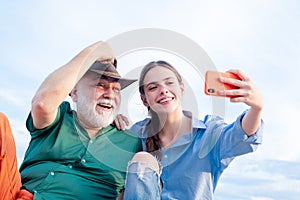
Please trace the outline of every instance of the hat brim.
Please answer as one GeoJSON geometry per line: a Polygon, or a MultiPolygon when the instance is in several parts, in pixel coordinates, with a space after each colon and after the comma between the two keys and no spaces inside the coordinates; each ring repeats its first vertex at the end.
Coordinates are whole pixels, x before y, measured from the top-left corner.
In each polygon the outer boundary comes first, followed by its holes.
{"type": "Polygon", "coordinates": [[[135,82],[138,80],[136,79],[122,79],[124,78],[118,80],[119,84],[120,82],[121,88],[122,89],[123,89],[135,82]]]}
{"type": "Polygon", "coordinates": [[[94,72],[100,75],[100,76],[109,77],[115,79],[119,82],[121,86],[121,90],[122,90],[127,87],[133,83],[137,81],[137,79],[132,79],[122,78],[118,76],[110,75],[101,70],[91,69],[90,70],[90,71],[94,72]]]}

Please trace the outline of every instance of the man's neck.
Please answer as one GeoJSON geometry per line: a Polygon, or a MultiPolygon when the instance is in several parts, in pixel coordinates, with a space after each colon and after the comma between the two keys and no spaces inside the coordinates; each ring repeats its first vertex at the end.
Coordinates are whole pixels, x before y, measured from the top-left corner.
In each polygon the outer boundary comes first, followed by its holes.
{"type": "Polygon", "coordinates": [[[87,132],[90,139],[94,138],[99,132],[101,130],[102,130],[103,127],[90,127],[85,124],[87,123],[85,123],[80,119],[79,118],[76,112],[74,112],[78,122],[83,129],[87,132]]]}
{"type": "Polygon", "coordinates": [[[86,129],[86,130],[88,134],[90,139],[94,138],[99,132],[101,129],[86,129]]]}

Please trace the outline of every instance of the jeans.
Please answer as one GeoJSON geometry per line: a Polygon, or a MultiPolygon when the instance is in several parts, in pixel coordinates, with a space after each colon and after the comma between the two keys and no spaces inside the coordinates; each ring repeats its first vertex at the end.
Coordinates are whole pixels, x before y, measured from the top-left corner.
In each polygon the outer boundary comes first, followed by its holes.
{"type": "Polygon", "coordinates": [[[160,196],[162,188],[162,184],[160,180],[160,175],[150,168],[146,167],[142,165],[137,162],[134,162],[130,163],[127,170],[127,174],[125,186],[125,190],[123,200],[158,200],[161,198],[160,196]]]}

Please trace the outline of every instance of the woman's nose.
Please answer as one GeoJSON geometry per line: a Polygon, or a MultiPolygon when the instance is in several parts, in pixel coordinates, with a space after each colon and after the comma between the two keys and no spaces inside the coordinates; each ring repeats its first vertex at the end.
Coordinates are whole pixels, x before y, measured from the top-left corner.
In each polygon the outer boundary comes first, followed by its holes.
{"type": "Polygon", "coordinates": [[[160,93],[163,94],[170,92],[169,91],[166,87],[162,86],[161,85],[160,93]]]}

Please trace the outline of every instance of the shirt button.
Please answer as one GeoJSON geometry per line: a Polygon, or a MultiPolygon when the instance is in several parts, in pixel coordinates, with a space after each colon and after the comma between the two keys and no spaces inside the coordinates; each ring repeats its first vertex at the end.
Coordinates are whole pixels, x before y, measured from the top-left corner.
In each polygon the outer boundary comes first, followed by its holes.
{"type": "Polygon", "coordinates": [[[54,176],[55,173],[54,172],[50,172],[50,175],[53,176],[54,176]]]}
{"type": "Polygon", "coordinates": [[[37,193],[37,191],[35,190],[32,191],[35,193],[37,193]]]}
{"type": "Polygon", "coordinates": [[[168,158],[168,156],[166,155],[164,155],[164,158],[168,158]]]}
{"type": "Polygon", "coordinates": [[[84,159],[82,159],[82,163],[85,163],[87,161],[84,159]]]}
{"type": "Polygon", "coordinates": [[[70,163],[68,166],[71,170],[73,167],[70,163]]]}
{"type": "Polygon", "coordinates": [[[93,140],[90,140],[90,143],[93,143],[93,140]]]}

